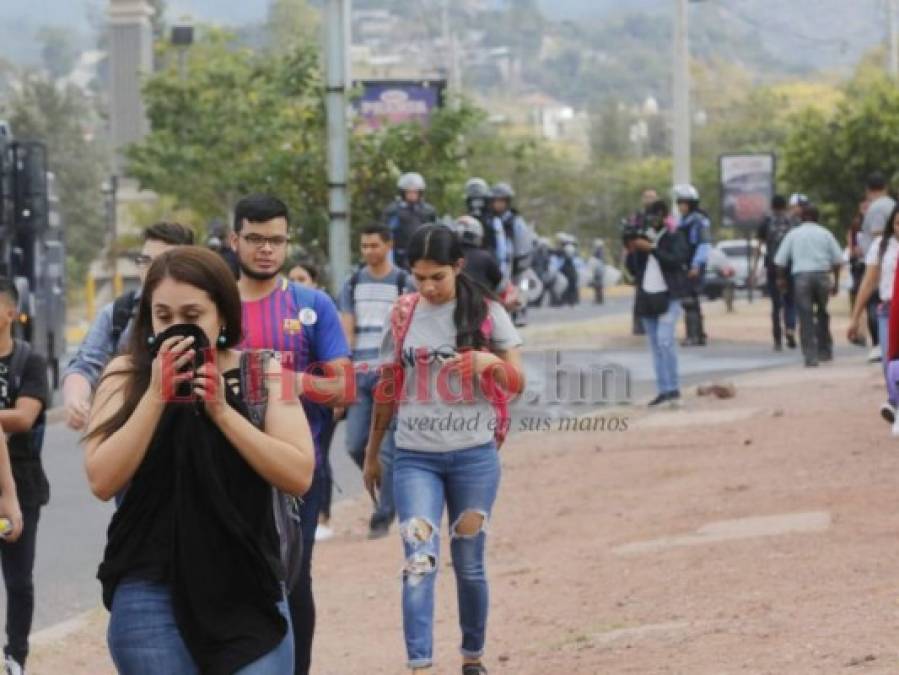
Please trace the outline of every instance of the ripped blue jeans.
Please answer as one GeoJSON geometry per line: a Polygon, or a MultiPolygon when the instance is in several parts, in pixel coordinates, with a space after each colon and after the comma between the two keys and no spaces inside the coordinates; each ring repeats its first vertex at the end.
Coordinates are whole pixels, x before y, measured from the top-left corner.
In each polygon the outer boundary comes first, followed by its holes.
{"type": "Polygon", "coordinates": [[[492,441],[485,445],[463,450],[442,452],[425,452],[397,449],[394,462],[394,492],[405,556],[402,603],[404,630],[409,668],[422,668],[432,666],[435,579],[439,566],[441,520],[445,503],[449,515],[452,562],[456,577],[463,657],[481,657],[484,650],[489,601],[485,559],[487,528],[500,481],[500,462],[495,445],[492,441]]]}

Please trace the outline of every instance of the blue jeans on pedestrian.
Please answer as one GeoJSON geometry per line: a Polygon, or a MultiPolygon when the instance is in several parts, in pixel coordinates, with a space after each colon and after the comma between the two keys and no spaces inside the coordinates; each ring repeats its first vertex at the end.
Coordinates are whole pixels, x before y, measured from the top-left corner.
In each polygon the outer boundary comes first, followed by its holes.
{"type": "MultiPolygon", "coordinates": [[[[361,470],[363,466],[365,449],[368,442],[374,402],[374,391],[379,378],[378,372],[356,372],[356,384],[357,396],[356,401],[347,409],[346,420],[346,436],[348,453],[361,470]]],[[[393,428],[386,430],[380,449],[380,461],[382,468],[382,478],[379,499],[373,517],[387,523],[391,523],[395,515],[394,490],[393,485],[395,445],[393,428]]]]}
{"type": "Polygon", "coordinates": [[[642,316],[642,321],[652,351],[658,394],[668,394],[679,391],[678,359],[677,355],[676,328],[681,311],[681,306],[679,300],[671,298],[667,312],[658,316],[642,316]]]}
{"type": "MultiPolygon", "coordinates": [[[[888,300],[883,302],[879,305],[877,310],[878,332],[880,343],[881,357],[882,355],[881,363],[885,381],[887,377],[887,371],[889,364],[889,358],[888,354],[889,346],[889,327],[890,301],[888,300]]],[[[897,405],[897,401],[889,400],[892,405],[897,405]]]]}
{"type": "Polygon", "coordinates": [[[452,561],[456,578],[460,625],[462,635],[461,652],[464,657],[477,658],[484,653],[489,597],[486,569],[486,533],[500,479],[500,464],[496,444],[492,441],[484,445],[456,451],[431,452],[397,449],[394,470],[394,490],[406,563],[404,568],[402,602],[404,631],[409,668],[425,668],[432,664],[433,648],[434,592],[440,552],[440,527],[445,503],[449,515],[452,561]]]}
{"type": "MultiPolygon", "coordinates": [[[[199,675],[199,671],[184,642],[175,621],[170,589],[163,584],[132,578],[121,581],[115,591],[107,634],[108,647],[118,675],[199,675]]],[[[275,649],[237,671],[234,675],[283,675],[294,671],[293,638],[286,601],[282,600],[277,607],[288,622],[288,629],[283,640],[275,649]]]]}

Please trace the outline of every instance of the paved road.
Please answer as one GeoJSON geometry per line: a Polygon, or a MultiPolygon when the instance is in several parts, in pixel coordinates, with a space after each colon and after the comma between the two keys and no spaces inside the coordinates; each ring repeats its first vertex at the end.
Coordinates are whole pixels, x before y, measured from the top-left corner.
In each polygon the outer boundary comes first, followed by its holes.
{"type": "MultiPolygon", "coordinates": [[[[112,510],[111,505],[100,503],[89,494],[76,435],[59,423],[48,428],[44,451],[45,463],[52,487],[52,502],[43,514],[40,527],[36,568],[37,604],[35,629],[57,623],[99,605],[99,587],[95,575],[105,541],[105,532],[112,510]]],[[[513,408],[513,431],[528,418],[556,417],[595,409],[598,403],[631,400],[639,404],[651,397],[654,388],[652,367],[644,348],[617,351],[566,351],[557,362],[543,353],[528,353],[525,358],[529,386],[525,401],[513,408]],[[552,403],[553,385],[563,386],[571,374],[557,374],[575,366],[579,372],[605,374],[606,389],[594,387],[591,402],[580,405],[552,403]]],[[[713,344],[705,349],[681,350],[681,369],[685,387],[711,376],[723,376],[749,370],[796,363],[798,357],[793,353],[775,354],[767,348],[713,344]]],[[[356,496],[361,490],[359,472],[345,454],[343,425],[339,425],[332,453],[337,489],[335,500],[356,496]]],[[[576,308],[538,310],[531,318],[534,323],[576,320],[629,311],[630,300],[613,299],[603,308],[585,304],[576,308]]]]}

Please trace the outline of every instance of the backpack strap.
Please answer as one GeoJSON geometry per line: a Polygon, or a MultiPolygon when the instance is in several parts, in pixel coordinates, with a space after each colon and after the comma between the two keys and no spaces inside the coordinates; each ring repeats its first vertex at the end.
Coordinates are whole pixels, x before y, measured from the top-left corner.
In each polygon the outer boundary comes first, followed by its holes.
{"type": "Polygon", "coordinates": [[[348,281],[349,289],[350,299],[355,310],[355,290],[358,285],[363,267],[360,267],[355,270],[348,281]]]}
{"type": "Polygon", "coordinates": [[[112,324],[110,335],[116,350],[118,350],[119,341],[134,313],[134,307],[137,297],[137,290],[133,289],[122,294],[113,301],[112,324]]]}
{"type": "Polygon", "coordinates": [[[410,293],[402,295],[398,298],[391,311],[390,320],[391,331],[394,344],[394,359],[397,365],[402,365],[402,354],[403,344],[410,328],[415,309],[421,297],[419,293],[410,293]]]}
{"type": "Polygon", "coordinates": [[[265,375],[268,361],[272,356],[272,352],[265,350],[259,351],[245,351],[241,353],[239,367],[241,392],[248,407],[249,418],[252,424],[260,429],[264,429],[264,423],[268,402],[268,392],[265,375]]]}
{"type": "Polygon", "coordinates": [[[32,352],[30,344],[17,338],[14,341],[14,347],[10,363],[10,400],[14,402],[19,393],[27,361],[32,352]]]}
{"type": "Polygon", "coordinates": [[[398,268],[397,285],[397,293],[398,297],[405,294],[408,278],[408,274],[402,268],[398,268]]]}

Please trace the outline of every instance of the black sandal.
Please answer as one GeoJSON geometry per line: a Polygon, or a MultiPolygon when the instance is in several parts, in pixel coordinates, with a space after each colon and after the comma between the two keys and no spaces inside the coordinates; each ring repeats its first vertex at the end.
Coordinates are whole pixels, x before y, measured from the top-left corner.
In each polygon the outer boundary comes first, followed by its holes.
{"type": "Polygon", "coordinates": [[[487,670],[482,664],[479,663],[475,664],[467,664],[463,665],[462,671],[462,675],[489,675],[487,670]]]}

